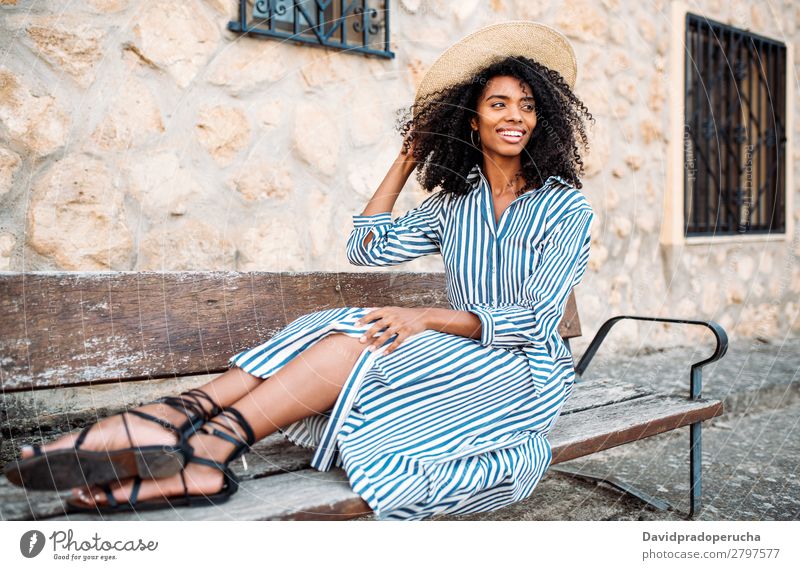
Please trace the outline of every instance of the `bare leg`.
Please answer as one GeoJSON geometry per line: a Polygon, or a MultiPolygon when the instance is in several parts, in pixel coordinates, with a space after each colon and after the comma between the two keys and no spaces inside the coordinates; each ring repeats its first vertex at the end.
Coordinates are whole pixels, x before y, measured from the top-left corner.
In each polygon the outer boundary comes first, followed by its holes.
{"type": "MultiPolygon", "coordinates": [[[[344,383],[364,346],[357,339],[341,334],[333,334],[322,339],[288,363],[278,372],[246,394],[233,405],[251,425],[258,440],[302,418],[325,411],[333,407],[344,383]]],[[[183,469],[190,494],[214,494],[223,486],[223,475],[218,469],[191,462],[183,469]]],[[[189,441],[199,456],[223,462],[232,450],[234,445],[217,437],[200,432],[192,436],[189,441]]],[[[142,482],[138,497],[142,500],[159,496],[173,496],[182,495],[184,490],[180,474],[172,477],[142,482]]],[[[112,486],[115,498],[121,501],[128,500],[133,482],[128,480],[112,486]]],[[[94,497],[98,504],[104,504],[107,500],[103,493],[94,497]]],[[[234,429],[226,430],[215,424],[215,428],[227,431],[236,437],[234,429]]],[[[223,425],[227,425],[225,418],[218,418],[223,425]]],[[[91,497],[85,497],[86,504],[91,504],[91,497]]],[[[81,497],[76,489],[73,495],[81,497]]]]}
{"type": "MultiPolygon", "coordinates": [[[[132,414],[126,414],[133,444],[128,438],[120,415],[111,416],[100,421],[89,432],[81,447],[83,449],[100,451],[118,449],[132,445],[141,446],[159,444],[173,444],[177,442],[177,436],[154,423],[132,414]]],[[[261,384],[262,380],[245,372],[240,368],[232,368],[199,388],[205,392],[221,407],[229,406],[261,384]]],[[[136,409],[166,420],[176,426],[181,424],[188,418],[184,413],[164,404],[148,404],[136,409]]],[[[71,447],[81,430],[77,430],[41,447],[45,451],[71,447]]],[[[22,448],[21,457],[28,457],[34,452],[29,448],[22,448]]],[[[207,412],[210,408],[210,404],[203,400],[199,400],[207,412]]]]}
{"type": "Polygon", "coordinates": [[[334,334],[323,339],[290,362],[266,382],[240,399],[235,406],[251,424],[258,440],[302,418],[331,409],[335,403],[347,378],[364,346],[357,339],[341,334],[334,334]]]}

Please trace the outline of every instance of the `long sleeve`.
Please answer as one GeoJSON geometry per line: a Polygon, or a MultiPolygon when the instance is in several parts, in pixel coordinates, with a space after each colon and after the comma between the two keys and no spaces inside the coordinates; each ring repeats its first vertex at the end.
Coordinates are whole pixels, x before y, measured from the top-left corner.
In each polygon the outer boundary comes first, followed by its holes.
{"type": "Polygon", "coordinates": [[[525,280],[518,302],[494,307],[484,304],[471,304],[465,309],[479,316],[482,325],[481,344],[487,346],[510,347],[544,342],[554,334],[562,317],[570,291],[582,280],[588,262],[590,242],[589,228],[594,217],[593,212],[589,206],[566,216],[549,229],[543,240],[543,245],[539,262],[532,275],[525,280]]]}
{"type": "Polygon", "coordinates": [[[447,198],[442,192],[436,192],[427,198],[418,206],[393,221],[389,212],[370,215],[353,215],[354,227],[347,242],[346,249],[347,258],[351,264],[361,266],[385,266],[396,265],[426,255],[439,253],[443,228],[447,198]],[[364,246],[364,240],[371,231],[374,237],[364,246]]]}

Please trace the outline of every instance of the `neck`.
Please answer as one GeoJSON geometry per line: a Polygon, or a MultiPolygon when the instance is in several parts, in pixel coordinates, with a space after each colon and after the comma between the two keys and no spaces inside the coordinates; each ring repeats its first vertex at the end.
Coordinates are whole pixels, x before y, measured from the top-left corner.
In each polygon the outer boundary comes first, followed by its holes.
{"type": "Polygon", "coordinates": [[[519,156],[508,157],[495,155],[490,157],[484,156],[481,168],[494,196],[501,196],[507,194],[516,195],[519,189],[524,185],[524,181],[521,177],[520,173],[521,167],[521,161],[519,156]]]}

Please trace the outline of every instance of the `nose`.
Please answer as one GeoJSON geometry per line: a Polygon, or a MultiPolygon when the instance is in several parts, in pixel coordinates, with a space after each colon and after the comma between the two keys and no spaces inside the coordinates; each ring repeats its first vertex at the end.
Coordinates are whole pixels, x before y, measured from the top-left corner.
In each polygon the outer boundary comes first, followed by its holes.
{"type": "Polygon", "coordinates": [[[512,105],[507,106],[508,110],[506,119],[510,122],[518,123],[522,123],[522,117],[519,109],[512,105]]]}

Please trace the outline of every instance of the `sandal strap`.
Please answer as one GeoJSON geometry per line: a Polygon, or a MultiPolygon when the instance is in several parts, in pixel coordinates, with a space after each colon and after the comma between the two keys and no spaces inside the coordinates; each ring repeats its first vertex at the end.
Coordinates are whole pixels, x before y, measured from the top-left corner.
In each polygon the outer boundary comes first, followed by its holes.
{"type": "MultiPolygon", "coordinates": [[[[141,487],[143,479],[137,475],[134,478],[133,484],[130,496],[127,501],[131,507],[135,507],[141,487]]],[[[99,486],[105,493],[108,505],[113,508],[117,508],[121,503],[114,497],[113,492],[109,483],[105,483],[99,486]]]]}
{"type": "Polygon", "coordinates": [[[129,496],[128,502],[133,506],[135,506],[141,486],[142,480],[141,476],[135,475],[134,481],[130,497],[129,496]]]}
{"type": "Polygon", "coordinates": [[[208,466],[213,467],[221,471],[225,469],[225,464],[215,461],[216,460],[200,457],[195,455],[188,461],[192,462],[197,463],[208,466]]]}
{"type": "Polygon", "coordinates": [[[133,445],[133,440],[132,440],[130,431],[127,419],[127,413],[122,413],[121,415],[126,432],[128,438],[131,445],[132,447],[133,445]]]}
{"type": "MultiPolygon", "coordinates": [[[[229,494],[233,494],[238,490],[239,484],[239,478],[227,467],[222,471],[227,480],[227,489],[229,494]]],[[[226,487],[223,484],[223,491],[226,487]]]]}
{"type": "MultiPolygon", "coordinates": [[[[139,417],[152,421],[173,432],[179,433],[180,429],[170,422],[161,418],[156,417],[147,413],[137,410],[128,410],[127,413],[133,414],[139,417]]],[[[127,428],[127,420],[126,422],[126,430],[127,428]]],[[[123,419],[125,416],[123,413],[123,419]]]]}
{"type": "MultiPolygon", "coordinates": [[[[186,482],[184,472],[184,470],[181,470],[180,473],[183,487],[184,491],[184,496],[187,501],[188,501],[190,496],[186,482]]],[[[191,457],[190,460],[191,462],[191,457]]]]}
{"type": "Polygon", "coordinates": [[[222,409],[209,395],[200,389],[195,388],[184,392],[177,396],[165,396],[156,400],[156,402],[163,403],[185,414],[188,418],[178,429],[182,432],[189,429],[198,427],[201,423],[217,415],[222,409]],[[204,400],[211,404],[211,409],[207,412],[200,400],[204,400]]]}
{"type": "MultiPolygon", "coordinates": [[[[127,436],[132,446],[133,442],[127,418],[127,414],[133,414],[139,417],[152,421],[173,432],[179,434],[180,432],[178,428],[168,421],[137,410],[126,410],[128,411],[120,413],[127,436]]],[[[75,441],[74,446],[76,449],[80,448],[89,432],[97,423],[93,423],[82,429],[75,441]]],[[[33,453],[37,452],[36,446],[33,453]]],[[[42,450],[38,450],[40,455],[42,450]]]]}
{"type": "Polygon", "coordinates": [[[200,398],[204,399],[211,404],[211,410],[205,413],[206,417],[210,418],[216,415],[222,411],[222,407],[217,404],[207,393],[199,389],[195,388],[187,391],[182,394],[184,396],[190,398],[200,398]]]}
{"type": "MultiPolygon", "coordinates": [[[[126,416],[129,413],[159,424],[166,429],[175,433],[179,436],[191,428],[192,432],[198,428],[204,421],[208,421],[215,416],[221,414],[223,410],[209,395],[200,389],[194,388],[182,393],[178,396],[166,396],[158,399],[154,402],[166,404],[186,414],[188,418],[181,426],[177,426],[166,420],[135,409],[127,410],[121,414],[128,439],[133,443],[126,416]],[[211,404],[211,409],[207,412],[200,401],[204,400],[211,404]]],[[[73,445],[77,449],[81,447],[88,433],[97,423],[92,423],[81,430],[73,445]]],[[[44,455],[38,444],[32,444],[34,456],[44,455]]],[[[244,423],[246,422],[237,409],[231,412],[239,416],[244,423]]],[[[252,434],[251,428],[247,424],[245,430],[248,434],[252,434]]],[[[187,434],[180,439],[184,440],[191,434],[187,434]]],[[[185,445],[180,446],[186,451],[185,445]]]]}
{"type": "MultiPolygon", "coordinates": [[[[209,420],[199,429],[207,434],[219,437],[231,443],[235,446],[231,453],[225,460],[225,465],[244,454],[254,444],[256,439],[252,427],[239,410],[231,406],[225,408],[215,417],[209,420]],[[209,427],[208,424],[214,424],[232,431],[236,434],[236,438],[227,433],[214,428],[209,427]],[[242,437],[237,428],[237,424],[244,432],[246,436],[242,437]],[[220,416],[224,417],[229,422],[223,423],[219,418],[220,416]]],[[[203,458],[196,458],[199,460],[203,458]]]]}
{"type": "MultiPolygon", "coordinates": [[[[127,414],[132,414],[154,422],[171,431],[177,434],[180,440],[179,447],[185,452],[187,451],[185,443],[185,438],[180,436],[182,432],[178,428],[168,421],[137,410],[127,410],[120,414],[122,418],[124,427],[129,441],[132,447],[134,445],[127,417],[127,414]]],[[[93,423],[82,429],[75,441],[74,445],[75,449],[79,449],[83,443],[90,430],[97,424],[93,423]]],[[[33,445],[35,455],[42,455],[42,451],[38,445],[33,445]]]]}
{"type": "MultiPolygon", "coordinates": [[[[92,423],[82,429],[75,441],[74,446],[77,450],[82,445],[88,433],[96,424],[92,423]]],[[[35,454],[38,450],[38,455],[42,453],[38,445],[34,447],[35,454]]]]}
{"type": "Polygon", "coordinates": [[[109,484],[105,482],[101,487],[104,492],[105,492],[107,500],[108,505],[109,505],[113,508],[118,508],[119,503],[114,496],[111,488],[109,484]]]}
{"type": "Polygon", "coordinates": [[[248,446],[252,446],[256,441],[255,433],[250,424],[244,417],[240,411],[232,406],[223,409],[223,413],[219,414],[229,419],[228,413],[232,414],[235,418],[235,420],[244,431],[246,436],[245,442],[248,446]]]}
{"type": "MultiPolygon", "coordinates": [[[[229,468],[227,463],[222,463],[209,459],[196,456],[191,456],[187,462],[194,462],[213,467],[221,471],[223,475],[223,486],[217,493],[226,492],[229,496],[237,492],[239,485],[239,480],[233,471],[229,468]]],[[[192,497],[189,493],[184,474],[184,470],[180,470],[180,474],[184,490],[184,497],[188,500],[192,497]]]]}
{"type": "MultiPolygon", "coordinates": [[[[245,445],[250,446],[255,443],[255,436],[251,426],[240,412],[235,408],[230,406],[223,409],[221,413],[206,422],[206,424],[215,424],[233,431],[239,438],[235,443],[238,445],[245,445]],[[237,429],[237,425],[246,433],[243,438],[237,429]],[[229,421],[225,424],[219,419],[220,415],[229,421]]],[[[224,438],[230,440],[230,436],[224,438]]]]}
{"type": "Polygon", "coordinates": [[[180,395],[178,396],[165,396],[156,400],[156,402],[165,404],[181,412],[187,416],[187,419],[192,419],[197,417],[201,417],[205,415],[205,409],[197,402],[195,400],[187,399],[180,395]]]}
{"type": "MultiPolygon", "coordinates": [[[[238,491],[239,483],[239,479],[227,465],[210,459],[195,456],[191,456],[187,462],[194,462],[210,466],[220,470],[223,474],[223,486],[217,493],[225,493],[231,495],[238,491]]],[[[127,501],[128,505],[135,510],[143,479],[137,475],[134,479],[130,495],[127,501]]],[[[105,483],[99,486],[106,494],[107,505],[114,509],[119,508],[121,503],[114,497],[113,492],[109,483],[105,483]]],[[[179,472],[181,477],[184,498],[189,502],[194,495],[190,495],[185,476],[185,468],[179,472]]]]}
{"type": "Polygon", "coordinates": [[[238,448],[240,446],[243,444],[242,440],[236,438],[225,432],[223,432],[215,428],[213,428],[210,432],[206,430],[201,430],[205,432],[204,433],[217,436],[222,438],[228,441],[238,448]]]}

